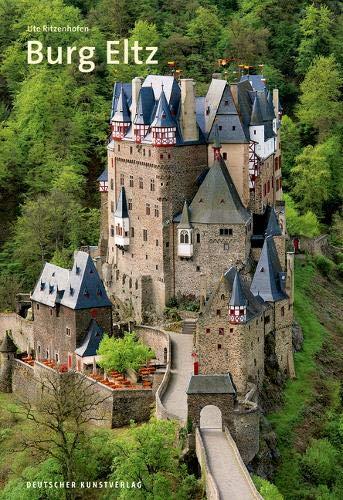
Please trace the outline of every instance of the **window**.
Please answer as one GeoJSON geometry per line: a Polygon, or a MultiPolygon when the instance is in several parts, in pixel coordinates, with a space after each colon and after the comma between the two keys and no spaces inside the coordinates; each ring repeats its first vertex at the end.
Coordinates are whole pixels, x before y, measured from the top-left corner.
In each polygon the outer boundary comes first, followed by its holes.
{"type": "Polygon", "coordinates": [[[143,189],[143,178],[141,177],[139,177],[139,188],[142,189],[143,189]]]}
{"type": "Polygon", "coordinates": [[[228,106],[229,103],[228,100],[225,100],[224,103],[225,106],[228,106]]]}
{"type": "Polygon", "coordinates": [[[124,184],[124,174],[120,174],[120,185],[123,186],[124,184]]]}
{"type": "Polygon", "coordinates": [[[256,135],[256,130],[254,130],[254,135],[256,135]]]}
{"type": "Polygon", "coordinates": [[[39,304],[37,302],[36,309],[39,310],[39,304]]]}
{"type": "Polygon", "coordinates": [[[50,315],[54,314],[53,313],[53,310],[51,308],[50,310],[50,315]]]}
{"type": "Polygon", "coordinates": [[[219,344],[217,346],[219,351],[222,347],[222,346],[223,345],[219,344]]]}
{"type": "Polygon", "coordinates": [[[222,130],[222,126],[220,124],[218,127],[219,130],[222,130]]]}
{"type": "Polygon", "coordinates": [[[134,147],[130,146],[130,154],[134,153],[133,152],[133,148],[134,147]]]}
{"type": "Polygon", "coordinates": [[[156,180],[152,179],[150,181],[150,191],[155,191],[155,181],[156,180]]]}
{"type": "Polygon", "coordinates": [[[232,126],[232,131],[235,131],[236,130],[236,126],[232,126]]]}
{"type": "Polygon", "coordinates": [[[254,365],[256,368],[257,363],[255,358],[254,361],[254,365]]]}
{"type": "Polygon", "coordinates": [[[200,243],[200,233],[197,233],[197,243],[200,243]]]}
{"type": "Polygon", "coordinates": [[[221,296],[221,300],[225,300],[225,296],[223,293],[221,296]]]}
{"type": "Polygon", "coordinates": [[[264,320],[265,325],[266,324],[270,323],[270,316],[266,316],[264,320]]]}
{"type": "Polygon", "coordinates": [[[224,151],[223,155],[222,155],[224,160],[227,160],[227,153],[225,152],[224,151]]]}
{"type": "Polygon", "coordinates": [[[147,155],[146,154],[146,150],[144,148],[143,150],[143,156],[147,155]]]}
{"type": "Polygon", "coordinates": [[[111,237],[114,237],[114,227],[115,226],[111,225],[111,237]]]}
{"type": "Polygon", "coordinates": [[[148,237],[148,233],[146,229],[143,229],[143,241],[147,241],[148,237]]]}
{"type": "Polygon", "coordinates": [[[159,241],[160,240],[156,239],[156,247],[160,246],[159,245],[159,241]]]}
{"type": "Polygon", "coordinates": [[[224,328],[219,328],[219,335],[224,335],[224,328]]]}
{"type": "Polygon", "coordinates": [[[66,330],[66,334],[67,336],[71,336],[71,329],[67,327],[66,330]]]}
{"type": "Polygon", "coordinates": [[[199,272],[200,272],[200,266],[196,266],[196,271],[199,272]]]}
{"type": "Polygon", "coordinates": [[[158,270],[158,265],[154,266],[156,267],[156,270],[158,270]]]}
{"type": "Polygon", "coordinates": [[[224,243],[224,250],[227,251],[229,250],[229,244],[228,243],[224,243]]]}
{"type": "Polygon", "coordinates": [[[114,210],[114,203],[115,202],[111,201],[111,211],[113,214],[114,210]]]}
{"type": "Polygon", "coordinates": [[[154,207],[154,211],[155,217],[159,217],[159,209],[158,205],[155,205],[154,207]]]}
{"type": "Polygon", "coordinates": [[[131,237],[134,237],[134,227],[131,227],[131,237]]]}
{"type": "Polygon", "coordinates": [[[285,314],[285,309],[283,305],[281,308],[281,316],[284,316],[285,314]]]}
{"type": "Polygon", "coordinates": [[[226,235],[224,236],[230,235],[234,234],[233,233],[232,229],[230,228],[222,228],[219,230],[219,234],[222,235],[226,235]]]}
{"type": "Polygon", "coordinates": [[[230,333],[233,333],[233,328],[230,328],[229,332],[230,330],[230,333]]]}
{"type": "Polygon", "coordinates": [[[210,328],[206,328],[206,333],[210,333],[210,328]]]}
{"type": "Polygon", "coordinates": [[[150,215],[150,204],[148,203],[146,203],[146,215],[150,215]]]}
{"type": "Polygon", "coordinates": [[[131,211],[133,206],[132,203],[132,199],[128,199],[128,210],[130,210],[131,211]]]}
{"type": "Polygon", "coordinates": [[[130,175],[129,180],[129,185],[130,187],[134,187],[134,180],[132,175],[130,175]]]}
{"type": "Polygon", "coordinates": [[[169,152],[168,154],[168,159],[172,158],[171,157],[171,154],[169,152]]]}
{"type": "Polygon", "coordinates": [[[55,353],[55,359],[58,364],[59,361],[59,354],[57,353],[55,353]]]}
{"type": "Polygon", "coordinates": [[[150,158],[151,156],[151,151],[149,148],[148,155],[150,158]]]}
{"type": "Polygon", "coordinates": [[[148,255],[146,254],[145,258],[146,256],[146,260],[148,260],[148,255]]]}
{"type": "Polygon", "coordinates": [[[169,242],[166,242],[166,248],[169,248],[169,242]]]}
{"type": "Polygon", "coordinates": [[[40,357],[41,351],[41,346],[40,345],[36,346],[38,347],[38,354],[40,357]]]}
{"type": "Polygon", "coordinates": [[[216,315],[220,317],[221,315],[221,311],[222,310],[218,309],[217,308],[216,315]]]}
{"type": "Polygon", "coordinates": [[[163,154],[161,152],[160,157],[160,159],[163,159],[163,154]]]}
{"type": "Polygon", "coordinates": [[[112,177],[110,180],[110,187],[112,191],[114,188],[114,182],[112,177]]]}
{"type": "Polygon", "coordinates": [[[120,145],[118,145],[118,149],[117,147],[118,152],[120,152],[120,145]]]}
{"type": "Polygon", "coordinates": [[[180,243],[183,244],[189,244],[189,235],[188,231],[184,230],[182,230],[180,234],[180,243]]]}

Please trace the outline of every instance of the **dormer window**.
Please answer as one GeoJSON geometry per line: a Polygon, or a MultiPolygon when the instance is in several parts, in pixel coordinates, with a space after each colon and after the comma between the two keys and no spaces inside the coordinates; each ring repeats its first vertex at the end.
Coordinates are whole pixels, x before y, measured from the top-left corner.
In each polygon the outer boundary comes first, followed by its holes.
{"type": "Polygon", "coordinates": [[[73,289],[70,285],[70,295],[73,296],[74,292],[74,287],[73,289]]]}
{"type": "Polygon", "coordinates": [[[264,272],[264,268],[262,266],[260,269],[260,272],[264,272]]]}
{"type": "Polygon", "coordinates": [[[49,294],[53,293],[54,290],[54,286],[53,285],[49,285],[49,294]]]}
{"type": "Polygon", "coordinates": [[[85,288],[83,294],[86,298],[89,298],[90,295],[88,290],[89,289],[85,288]]]}
{"type": "Polygon", "coordinates": [[[81,270],[79,266],[76,265],[75,269],[75,273],[78,275],[79,275],[81,270]]]}
{"type": "Polygon", "coordinates": [[[40,286],[40,290],[44,290],[45,288],[45,283],[41,281],[40,286]]]}
{"type": "Polygon", "coordinates": [[[102,292],[100,288],[97,288],[96,295],[98,296],[102,296],[102,292]]]}

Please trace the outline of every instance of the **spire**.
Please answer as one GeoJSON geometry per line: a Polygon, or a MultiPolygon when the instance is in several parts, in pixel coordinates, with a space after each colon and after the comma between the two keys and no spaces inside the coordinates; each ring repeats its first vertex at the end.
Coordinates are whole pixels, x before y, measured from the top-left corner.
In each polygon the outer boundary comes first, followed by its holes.
{"type": "Polygon", "coordinates": [[[9,331],[6,331],[5,336],[0,345],[0,352],[4,353],[8,353],[13,352],[14,354],[17,350],[17,348],[14,343],[8,332],[9,331]]]}
{"type": "Polygon", "coordinates": [[[123,187],[122,185],[121,190],[119,196],[115,213],[115,217],[122,218],[127,218],[129,217],[128,212],[128,208],[126,194],[124,185],[123,187]]]}
{"type": "Polygon", "coordinates": [[[278,257],[274,241],[272,236],[267,236],[265,240],[252,282],[251,287],[251,291],[255,296],[260,295],[264,301],[273,302],[283,299],[287,297],[283,290],[283,283],[285,279],[285,273],[283,273],[278,257]]]}
{"type": "Polygon", "coordinates": [[[245,295],[243,291],[240,275],[238,271],[236,269],[236,271],[233,283],[231,297],[229,302],[229,306],[233,307],[234,306],[239,306],[243,307],[247,306],[247,300],[245,295]]]}
{"type": "Polygon", "coordinates": [[[256,92],[252,109],[250,121],[250,125],[253,126],[263,125],[263,117],[260,102],[258,96],[256,92]]]}
{"type": "Polygon", "coordinates": [[[115,112],[112,119],[113,122],[117,122],[130,123],[131,119],[128,105],[127,100],[122,87],[119,95],[115,112]]]}
{"type": "Polygon", "coordinates": [[[176,126],[171,114],[171,113],[165,94],[163,88],[162,89],[153,120],[150,127],[167,128],[175,128],[176,126]]]}
{"type": "Polygon", "coordinates": [[[272,120],[276,118],[274,109],[273,100],[272,96],[270,91],[268,89],[267,96],[267,119],[272,120]]]}
{"type": "Polygon", "coordinates": [[[191,229],[191,226],[189,220],[189,211],[187,201],[185,200],[181,217],[180,222],[178,226],[178,229],[191,229]]]}
{"type": "Polygon", "coordinates": [[[281,236],[282,232],[276,215],[275,209],[271,206],[267,227],[265,233],[266,236],[281,236]]]}
{"type": "Polygon", "coordinates": [[[215,124],[214,137],[214,142],[212,147],[214,152],[214,160],[219,160],[219,159],[221,156],[220,149],[221,151],[221,145],[219,135],[219,129],[218,124],[215,124]]]}

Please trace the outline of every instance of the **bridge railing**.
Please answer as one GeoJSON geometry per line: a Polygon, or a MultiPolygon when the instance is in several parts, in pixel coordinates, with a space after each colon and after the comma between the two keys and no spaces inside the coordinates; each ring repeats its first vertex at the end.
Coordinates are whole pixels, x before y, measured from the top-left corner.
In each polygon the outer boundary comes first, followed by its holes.
{"type": "Polygon", "coordinates": [[[195,432],[196,454],[201,468],[202,474],[205,479],[206,489],[206,496],[207,500],[220,500],[220,494],[215,480],[210,470],[210,469],[206,452],[204,445],[199,428],[197,427],[195,432]]]}

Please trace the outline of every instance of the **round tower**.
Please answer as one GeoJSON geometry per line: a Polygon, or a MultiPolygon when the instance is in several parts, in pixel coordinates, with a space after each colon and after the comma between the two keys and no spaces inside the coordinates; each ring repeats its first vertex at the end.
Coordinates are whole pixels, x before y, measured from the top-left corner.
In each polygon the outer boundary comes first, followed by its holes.
{"type": "Polygon", "coordinates": [[[17,349],[7,330],[5,336],[0,345],[0,391],[8,393],[12,392],[12,380],[13,362],[17,349]]]}

